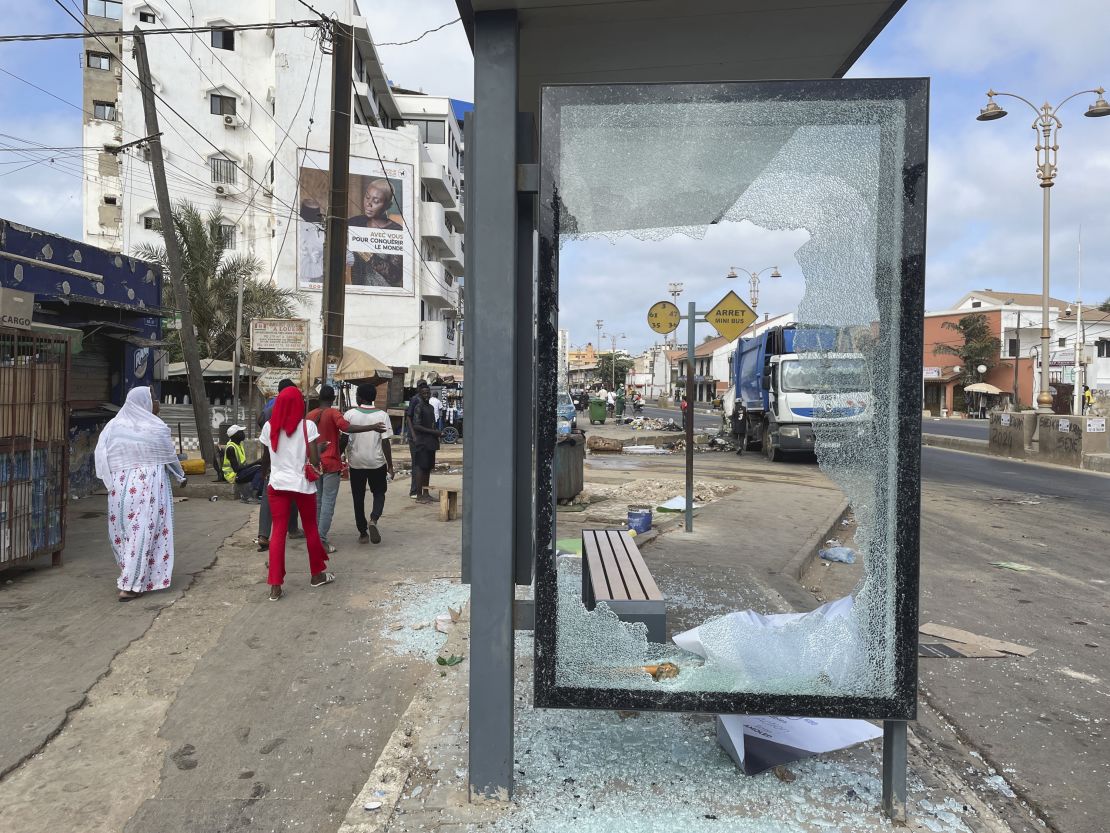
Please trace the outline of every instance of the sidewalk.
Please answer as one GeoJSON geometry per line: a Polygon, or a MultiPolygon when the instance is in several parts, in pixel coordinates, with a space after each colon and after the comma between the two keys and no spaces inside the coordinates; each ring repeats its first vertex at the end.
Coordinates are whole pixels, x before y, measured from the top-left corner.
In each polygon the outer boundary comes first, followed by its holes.
{"type": "MultiPolygon", "coordinates": [[[[781,782],[770,772],[751,778],[741,775],[716,742],[710,715],[591,711],[537,710],[532,707],[532,635],[516,634],[515,795],[510,803],[467,802],[467,664],[431,672],[340,828],[341,833],[397,833],[482,831],[544,833],[584,830],[612,833],[741,831],[755,833],[865,833],[897,829],[879,814],[881,745],[877,742],[790,765],[794,783],[781,782]]],[[[693,535],[673,528],[644,547],[644,555],[668,601],[668,629],[672,633],[743,603],[769,612],[812,608],[818,603],[800,588],[791,574],[839,517],[840,495],[814,467],[773,466],[757,458],[743,458],[736,478],[747,487],[699,510],[693,535]],[[741,533],[745,523],[769,512],[783,519],[771,540],[748,541],[741,533]],[[793,514],[793,504],[809,509],[793,514]]],[[[911,734],[910,823],[904,829],[937,833],[1002,833],[1010,830],[942,760],[911,734]]],[[[468,621],[463,618],[441,653],[468,656],[468,621]]],[[[572,537],[571,525],[561,512],[559,537],[572,537]]],[[[596,485],[603,469],[586,478],[596,485]]]]}
{"type": "MultiPolygon", "coordinates": [[[[383,544],[358,546],[348,487],[342,488],[330,539],[339,548],[328,564],[339,576],[336,584],[310,589],[303,541],[290,543],[285,598],[268,603],[264,558],[254,547],[258,508],[227,501],[192,500],[175,505],[176,567],[172,589],[124,605],[116,602],[114,562],[105,541],[104,497],[72,502],[64,566],[0,574],[0,658],[7,672],[0,684],[0,760],[6,775],[0,782],[0,829],[29,833],[213,833],[232,830],[334,833],[433,662],[441,637],[428,628],[393,630],[392,624],[425,607],[438,611],[465,603],[467,589],[458,585],[460,522],[439,523],[435,506],[418,506],[407,499],[408,480],[398,479],[391,488],[382,524],[383,544]]],[[[447,485],[462,478],[434,475],[432,484],[447,485]]]]}

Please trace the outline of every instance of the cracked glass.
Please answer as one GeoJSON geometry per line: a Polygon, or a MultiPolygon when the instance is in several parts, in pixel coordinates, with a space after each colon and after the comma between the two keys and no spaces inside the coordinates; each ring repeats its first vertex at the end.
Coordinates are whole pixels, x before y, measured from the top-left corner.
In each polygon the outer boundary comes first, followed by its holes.
{"type": "MultiPolygon", "coordinates": [[[[825,481],[840,492],[854,520],[853,552],[863,567],[851,593],[803,614],[784,615],[752,588],[736,585],[731,597],[706,604],[703,579],[728,563],[655,564],[651,549],[640,553],[658,585],[662,606],[608,600],[596,574],[609,566],[593,544],[571,553],[564,543],[584,525],[565,523],[553,506],[540,506],[537,519],[537,703],[551,705],[885,717],[912,717],[916,688],[916,649],[921,355],[927,81],[916,79],[549,88],[543,91],[541,155],[540,299],[559,299],[560,268],[582,272],[597,240],[637,256],[670,258],[684,250],[695,263],[697,245],[723,232],[752,226],[762,233],[794,235],[793,265],[797,289],[778,348],[759,353],[767,383],[763,442],[805,441],[825,481]],[[775,419],[775,408],[807,416],[803,428],[775,419]]],[[[784,520],[766,514],[713,544],[740,563],[747,548],[758,548],[784,520]]],[[[554,450],[544,423],[553,407],[540,409],[540,472],[554,450]]],[[[541,325],[537,374],[555,373],[541,325]]],[[[618,573],[626,566],[619,545],[611,554],[618,573]]]]}

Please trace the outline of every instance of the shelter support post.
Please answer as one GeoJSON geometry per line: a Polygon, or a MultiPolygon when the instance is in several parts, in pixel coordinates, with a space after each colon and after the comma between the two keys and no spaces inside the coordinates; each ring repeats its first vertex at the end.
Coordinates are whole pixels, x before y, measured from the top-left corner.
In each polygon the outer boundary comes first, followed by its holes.
{"type": "Polygon", "coordinates": [[[474,19],[475,100],[482,104],[474,123],[468,158],[468,275],[468,290],[467,449],[468,491],[464,505],[464,562],[471,587],[471,641],[469,707],[469,790],[471,799],[509,799],[512,791],[514,698],[513,568],[518,504],[514,491],[516,483],[517,321],[517,224],[516,150],[518,47],[518,21],[516,11],[476,12],[474,19]],[[508,348],[515,360],[505,361],[508,348]]]}
{"type": "Polygon", "coordinates": [[[884,720],[883,725],[882,785],[881,807],[884,815],[895,821],[906,821],[907,785],[907,722],[900,720],[884,720]]]}
{"type": "Polygon", "coordinates": [[[687,322],[687,345],[686,398],[687,402],[685,428],[686,447],[685,454],[685,533],[693,533],[693,495],[694,457],[694,404],[696,396],[695,371],[695,345],[697,316],[695,303],[691,301],[688,305],[687,322]]]}

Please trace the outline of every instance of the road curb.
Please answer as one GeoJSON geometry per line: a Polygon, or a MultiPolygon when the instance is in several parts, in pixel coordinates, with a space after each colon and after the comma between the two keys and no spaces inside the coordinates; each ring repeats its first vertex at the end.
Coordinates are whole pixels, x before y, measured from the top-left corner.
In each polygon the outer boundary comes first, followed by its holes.
{"type": "Polygon", "coordinates": [[[935,447],[981,454],[987,456],[996,457],[1000,456],[989,453],[989,441],[945,435],[923,433],[921,441],[923,446],[935,447]]]}
{"type": "Polygon", "coordinates": [[[844,517],[850,510],[850,506],[846,498],[839,505],[797,551],[785,565],[783,572],[801,585],[803,574],[817,558],[820,545],[835,533],[844,517]]]}

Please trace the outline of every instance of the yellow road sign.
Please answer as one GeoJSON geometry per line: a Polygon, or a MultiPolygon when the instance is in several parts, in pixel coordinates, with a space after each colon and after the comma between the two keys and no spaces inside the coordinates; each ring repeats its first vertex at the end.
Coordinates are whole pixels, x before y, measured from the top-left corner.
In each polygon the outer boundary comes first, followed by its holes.
{"type": "Polygon", "coordinates": [[[713,325],[720,335],[730,341],[737,339],[742,332],[756,319],[756,314],[734,291],[729,291],[705,316],[705,321],[713,325]]]}
{"type": "Polygon", "coordinates": [[[649,327],[656,332],[662,334],[668,334],[676,330],[679,325],[681,316],[679,309],[674,303],[667,301],[661,301],[652,305],[648,311],[647,320],[649,327]]]}

